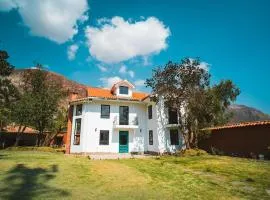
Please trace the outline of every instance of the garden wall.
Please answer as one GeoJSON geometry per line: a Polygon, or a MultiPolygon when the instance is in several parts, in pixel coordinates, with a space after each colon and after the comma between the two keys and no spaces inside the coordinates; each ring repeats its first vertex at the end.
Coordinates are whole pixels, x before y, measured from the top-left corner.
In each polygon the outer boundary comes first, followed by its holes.
{"type": "Polygon", "coordinates": [[[257,155],[262,154],[269,158],[270,149],[270,123],[265,125],[248,126],[242,127],[238,127],[218,129],[211,130],[210,136],[206,139],[201,140],[199,143],[199,147],[209,152],[212,152],[212,150],[217,150],[227,155],[237,156],[244,157],[254,157],[251,155],[259,156],[257,155]]]}

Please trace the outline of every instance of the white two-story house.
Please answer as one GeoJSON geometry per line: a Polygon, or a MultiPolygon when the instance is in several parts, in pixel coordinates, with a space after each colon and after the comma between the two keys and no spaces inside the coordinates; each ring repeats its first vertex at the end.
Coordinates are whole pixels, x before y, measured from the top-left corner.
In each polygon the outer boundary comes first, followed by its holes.
{"type": "Polygon", "coordinates": [[[70,102],[70,114],[68,127],[67,142],[66,147],[68,153],[124,153],[139,152],[137,153],[152,152],[160,153],[169,152],[173,152],[183,147],[183,142],[181,135],[178,131],[177,116],[176,112],[164,107],[162,101],[157,102],[151,101],[150,95],[145,93],[134,91],[135,87],[129,82],[125,80],[114,84],[112,88],[108,89],[89,87],[85,98],[75,99],[70,102]]]}

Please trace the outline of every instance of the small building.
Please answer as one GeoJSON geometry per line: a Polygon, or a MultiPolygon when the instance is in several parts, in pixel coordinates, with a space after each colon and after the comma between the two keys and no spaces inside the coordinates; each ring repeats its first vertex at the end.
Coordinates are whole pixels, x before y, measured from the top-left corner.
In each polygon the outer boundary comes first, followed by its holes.
{"type": "Polygon", "coordinates": [[[183,142],[181,135],[178,131],[177,117],[177,113],[170,109],[164,107],[163,101],[154,102],[149,94],[135,91],[135,87],[126,79],[115,84],[110,89],[89,87],[87,97],[83,98],[76,98],[76,95],[73,95],[73,100],[70,101],[69,113],[69,117],[66,142],[66,153],[129,153],[134,152],[138,153],[151,152],[161,153],[166,152],[174,152],[179,149],[183,148],[183,142]]]}
{"type": "Polygon", "coordinates": [[[222,126],[218,127],[209,128],[203,129],[210,132],[209,136],[203,139],[199,143],[199,147],[209,152],[215,151],[220,153],[224,153],[226,155],[244,157],[258,157],[260,154],[270,159],[270,121],[259,121],[255,122],[245,122],[241,123],[222,126]]]}

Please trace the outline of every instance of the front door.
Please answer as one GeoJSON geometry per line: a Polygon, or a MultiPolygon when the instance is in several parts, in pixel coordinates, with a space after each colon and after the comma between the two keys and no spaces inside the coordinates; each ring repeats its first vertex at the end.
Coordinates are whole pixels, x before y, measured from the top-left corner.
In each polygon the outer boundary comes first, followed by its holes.
{"type": "Polygon", "coordinates": [[[119,131],[119,153],[128,153],[129,149],[128,150],[129,138],[128,131],[119,131]]]}

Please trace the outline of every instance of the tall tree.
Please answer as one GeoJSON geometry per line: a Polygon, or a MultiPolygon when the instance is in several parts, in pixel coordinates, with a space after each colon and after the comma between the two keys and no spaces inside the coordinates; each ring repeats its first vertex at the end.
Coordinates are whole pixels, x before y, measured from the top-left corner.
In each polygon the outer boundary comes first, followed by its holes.
{"type": "Polygon", "coordinates": [[[174,108],[177,111],[178,117],[179,130],[183,137],[187,148],[196,147],[197,145],[198,137],[201,128],[208,126],[225,123],[228,119],[225,110],[230,103],[235,100],[240,91],[231,81],[223,81],[219,84],[210,87],[210,75],[208,71],[201,67],[199,58],[193,59],[185,58],[179,63],[168,62],[164,67],[159,67],[153,70],[152,78],[146,80],[146,86],[151,87],[154,94],[158,96],[157,101],[163,98],[166,107],[174,108]]]}
{"type": "Polygon", "coordinates": [[[24,92],[29,98],[29,103],[31,106],[31,124],[39,133],[37,139],[36,145],[38,146],[42,144],[41,138],[43,138],[45,130],[48,130],[54,118],[58,111],[60,101],[64,94],[61,87],[61,83],[56,81],[50,81],[48,77],[48,72],[42,69],[42,65],[36,65],[36,69],[28,70],[24,73],[23,80],[24,84],[23,88],[24,92]]]}
{"type": "Polygon", "coordinates": [[[12,72],[14,70],[14,66],[11,65],[7,60],[9,57],[7,52],[5,51],[0,50],[0,132],[3,128],[3,127],[9,123],[11,114],[11,108],[12,104],[16,101],[19,95],[17,88],[12,84],[8,77],[12,72]]]}
{"type": "Polygon", "coordinates": [[[51,124],[49,130],[50,133],[46,135],[46,137],[43,144],[45,146],[49,146],[56,137],[56,136],[67,128],[67,110],[65,108],[61,107],[60,107],[57,112],[55,116],[54,115],[54,119],[51,124]]]}

